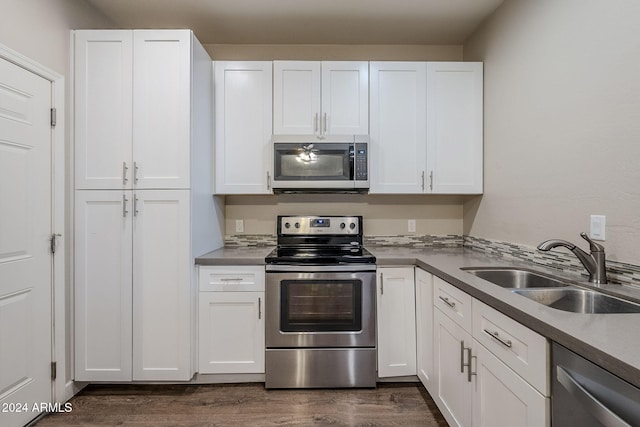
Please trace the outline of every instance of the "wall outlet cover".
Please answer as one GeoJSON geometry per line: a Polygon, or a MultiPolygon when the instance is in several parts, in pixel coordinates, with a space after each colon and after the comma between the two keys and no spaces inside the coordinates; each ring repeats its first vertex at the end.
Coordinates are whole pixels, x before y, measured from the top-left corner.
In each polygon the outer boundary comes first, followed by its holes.
{"type": "Polygon", "coordinates": [[[591,239],[596,240],[604,241],[605,239],[606,216],[602,215],[590,215],[590,231],[589,235],[591,239]]]}

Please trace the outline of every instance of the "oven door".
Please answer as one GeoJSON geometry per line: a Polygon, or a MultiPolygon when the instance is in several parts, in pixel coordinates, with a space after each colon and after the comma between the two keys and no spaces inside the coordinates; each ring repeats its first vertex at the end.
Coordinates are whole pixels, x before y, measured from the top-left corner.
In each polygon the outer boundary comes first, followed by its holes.
{"type": "Polygon", "coordinates": [[[266,331],[266,348],[375,347],[375,272],[288,272],[284,273],[268,272],[265,301],[266,331]]]}
{"type": "Polygon", "coordinates": [[[355,188],[354,177],[354,143],[305,142],[299,143],[274,143],[274,168],[273,189],[328,188],[355,188]]]}

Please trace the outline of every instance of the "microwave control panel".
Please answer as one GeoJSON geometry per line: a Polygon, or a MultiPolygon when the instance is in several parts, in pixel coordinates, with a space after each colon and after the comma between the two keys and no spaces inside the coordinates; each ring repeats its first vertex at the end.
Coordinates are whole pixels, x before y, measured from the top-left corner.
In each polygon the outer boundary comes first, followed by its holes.
{"type": "Polygon", "coordinates": [[[354,179],[357,181],[368,181],[368,160],[367,145],[369,144],[363,143],[355,143],[355,175],[354,179]]]}

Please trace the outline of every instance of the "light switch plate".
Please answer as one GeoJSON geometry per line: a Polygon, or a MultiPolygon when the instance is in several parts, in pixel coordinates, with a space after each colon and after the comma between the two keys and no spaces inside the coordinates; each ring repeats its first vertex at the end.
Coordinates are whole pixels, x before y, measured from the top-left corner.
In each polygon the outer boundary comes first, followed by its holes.
{"type": "Polygon", "coordinates": [[[605,236],[606,216],[602,215],[590,215],[590,231],[589,235],[591,239],[596,240],[605,241],[605,236]]]}

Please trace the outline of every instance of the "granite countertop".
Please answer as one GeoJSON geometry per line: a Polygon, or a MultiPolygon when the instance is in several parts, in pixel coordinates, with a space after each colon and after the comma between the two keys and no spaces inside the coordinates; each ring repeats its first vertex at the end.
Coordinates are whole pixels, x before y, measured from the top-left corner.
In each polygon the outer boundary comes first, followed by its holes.
{"type": "Polygon", "coordinates": [[[265,257],[276,247],[274,246],[244,246],[242,247],[224,247],[200,256],[195,259],[196,265],[265,265],[265,257]]]}
{"type": "MultiPolygon", "coordinates": [[[[457,248],[453,249],[376,246],[366,246],[377,257],[377,266],[417,266],[443,279],[481,301],[546,337],[561,344],[640,388],[640,314],[577,314],[549,308],[461,270],[462,267],[512,267],[517,266],[554,275],[584,286],[590,286],[585,277],[529,263],[508,260],[488,255],[476,250],[457,248]]],[[[266,246],[262,247],[225,247],[196,258],[196,265],[265,265],[264,258],[275,247],[266,246]]],[[[604,285],[600,290],[640,301],[640,290],[626,285],[604,285]]]]}

